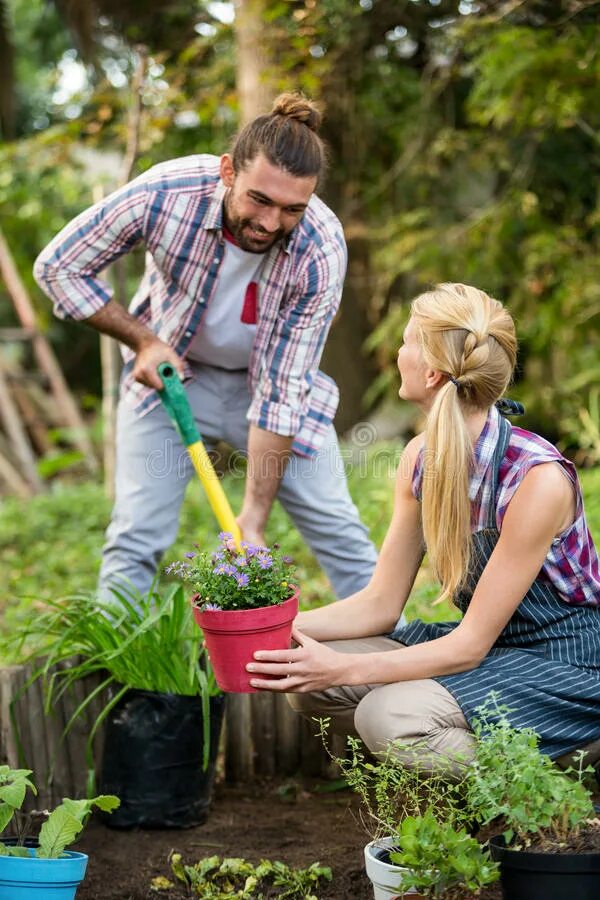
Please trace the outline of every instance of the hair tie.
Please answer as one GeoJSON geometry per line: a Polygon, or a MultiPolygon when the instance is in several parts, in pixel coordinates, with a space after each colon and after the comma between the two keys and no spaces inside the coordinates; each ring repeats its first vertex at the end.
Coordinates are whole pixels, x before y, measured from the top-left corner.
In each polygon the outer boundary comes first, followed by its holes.
{"type": "Polygon", "coordinates": [[[519,401],[513,400],[507,397],[501,397],[495,404],[496,407],[503,416],[517,416],[524,415],[525,409],[523,405],[519,401]]]}
{"type": "Polygon", "coordinates": [[[454,384],[457,389],[461,386],[459,381],[451,375],[448,375],[449,381],[453,384],[454,384]]]}

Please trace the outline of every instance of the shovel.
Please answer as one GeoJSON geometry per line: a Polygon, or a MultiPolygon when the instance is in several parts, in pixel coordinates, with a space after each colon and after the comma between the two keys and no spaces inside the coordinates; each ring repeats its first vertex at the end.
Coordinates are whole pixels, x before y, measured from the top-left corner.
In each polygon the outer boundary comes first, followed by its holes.
{"type": "Polygon", "coordinates": [[[238,549],[241,541],[241,532],[220,482],[209,457],[194,419],[184,387],[174,366],[166,361],[159,365],[157,370],[165,388],[159,393],[163,404],[173,422],[185,446],[214,513],[223,531],[231,533],[238,549]]]}

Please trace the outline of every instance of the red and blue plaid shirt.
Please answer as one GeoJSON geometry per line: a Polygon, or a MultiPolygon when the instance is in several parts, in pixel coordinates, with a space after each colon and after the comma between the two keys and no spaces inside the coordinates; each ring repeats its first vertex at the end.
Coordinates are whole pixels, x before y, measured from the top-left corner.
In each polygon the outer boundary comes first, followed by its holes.
{"type": "MultiPolygon", "coordinates": [[[[224,249],[222,209],[226,190],[219,177],[219,158],[207,155],[197,155],[161,163],[71,221],[37,258],[33,275],[53,303],[58,318],[84,320],[100,310],[112,297],[111,285],[97,277],[99,272],[140,243],[147,249],[145,273],[128,311],[184,358],[214,293],[224,249]]],[[[327,333],[340,302],[347,258],[343,230],[338,219],[319,198],[313,195],[303,218],[284,242],[279,242],[267,252],[258,287],[258,315],[257,330],[249,365],[249,384],[252,396],[247,419],[262,429],[294,437],[293,450],[301,455],[312,456],[319,448],[335,414],[339,397],[337,387],[318,367],[327,333]]],[[[124,400],[142,415],[160,403],[157,392],[136,382],[131,375],[135,353],[123,346],[124,367],[122,389],[124,400]]],[[[192,370],[186,365],[186,377],[192,377],[192,370]]]]}
{"type": "MultiPolygon", "coordinates": [[[[575,466],[563,457],[554,446],[538,435],[511,425],[511,437],[499,471],[496,499],[496,525],[500,531],[506,510],[517,489],[531,468],[542,463],[555,462],[561,465],[574,488],[576,500],[575,522],[553,540],[539,575],[554,587],[563,600],[569,604],[600,607],[600,566],[597,552],[586,521],[581,489],[575,466]]],[[[470,479],[471,525],[473,532],[486,528],[493,487],[492,480],[494,476],[492,459],[499,435],[499,413],[493,406],[474,449],[474,468],[470,479]]],[[[420,452],[413,474],[413,494],[419,501],[421,496],[423,451],[420,452]]]]}

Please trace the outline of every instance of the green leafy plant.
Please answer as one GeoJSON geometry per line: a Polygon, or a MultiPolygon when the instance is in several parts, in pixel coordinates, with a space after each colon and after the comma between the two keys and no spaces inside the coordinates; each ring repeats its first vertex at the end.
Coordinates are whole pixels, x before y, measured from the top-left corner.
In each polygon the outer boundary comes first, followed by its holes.
{"type": "Polygon", "coordinates": [[[76,708],[63,730],[66,734],[77,718],[98,698],[109,698],[96,718],[88,740],[88,756],[96,733],[110,711],[131,688],[189,696],[198,696],[202,699],[204,731],[204,765],[208,763],[210,747],[210,697],[219,693],[206,656],[201,633],[195,624],[189,600],[181,586],[172,586],[161,595],[153,591],[144,596],[135,592],[114,591],[111,605],[99,606],[95,596],[72,597],[62,601],[51,601],[45,611],[31,616],[21,627],[17,643],[6,637],[1,646],[4,656],[17,663],[33,663],[34,669],[28,684],[41,678],[45,688],[45,704],[47,711],[79,680],[96,675],[99,681],[76,708]]]}
{"type": "MultiPolygon", "coordinates": [[[[177,880],[186,885],[191,893],[209,900],[228,900],[233,897],[243,900],[262,900],[267,897],[291,900],[319,900],[315,892],[321,881],[332,881],[331,869],[315,863],[304,869],[295,869],[278,861],[263,860],[256,866],[242,858],[222,858],[218,856],[207,857],[192,865],[185,864],[180,854],[173,853],[170,860],[173,874],[177,880]]],[[[173,885],[169,880],[160,876],[151,883],[154,890],[170,889],[173,885]]]]}
{"type": "Polygon", "coordinates": [[[478,739],[473,763],[469,768],[467,791],[468,804],[474,817],[483,825],[498,820],[504,823],[504,837],[507,843],[516,838],[517,845],[529,845],[534,835],[538,840],[564,841],[595,815],[591,795],[583,782],[584,775],[593,770],[583,768],[560,771],[549,757],[539,751],[539,736],[531,729],[514,729],[507,719],[508,708],[498,704],[493,695],[481,709],[473,728],[478,739]]]}
{"type": "Polygon", "coordinates": [[[428,810],[441,821],[457,827],[470,821],[470,810],[466,807],[464,781],[451,780],[440,773],[432,774],[424,770],[419,747],[393,742],[376,758],[369,755],[360,740],[351,736],[347,737],[347,754],[342,758],[330,750],[328,730],[330,719],[319,719],[319,735],[329,756],[339,767],[347,784],[360,798],[360,816],[363,824],[370,837],[375,840],[385,836],[395,836],[400,822],[409,817],[418,817],[428,810]],[[399,761],[398,752],[403,758],[412,757],[410,767],[399,761]]]}
{"type": "Polygon", "coordinates": [[[476,891],[499,878],[499,869],[479,843],[467,833],[466,826],[472,822],[472,813],[466,801],[466,777],[458,781],[440,771],[433,774],[424,767],[424,747],[393,742],[375,759],[366,753],[362,742],[351,736],[347,738],[348,755],[341,757],[330,751],[328,740],[328,718],[319,721],[321,739],[330,757],[340,768],[349,787],[357,793],[361,802],[361,819],[372,840],[391,838],[391,847],[387,847],[390,862],[406,868],[399,890],[418,889],[425,897],[458,897],[465,891],[476,891]]]}
{"type": "Polygon", "coordinates": [[[499,865],[491,860],[489,852],[483,849],[477,840],[470,836],[464,828],[457,829],[447,822],[439,822],[433,809],[427,809],[422,816],[409,816],[402,821],[396,833],[399,850],[390,852],[390,862],[406,868],[406,872],[402,873],[400,888],[405,891],[414,888],[428,898],[463,896],[466,891],[478,893],[481,888],[499,879],[499,865]]]}
{"type": "MultiPolygon", "coordinates": [[[[93,798],[77,800],[66,799],[50,813],[46,813],[47,818],[42,825],[39,834],[38,845],[35,849],[35,856],[39,858],[52,859],[60,858],[66,847],[73,843],[85,826],[94,806],[109,814],[120,805],[120,799],[112,795],[101,795],[93,798]]],[[[27,857],[31,855],[24,843],[27,838],[31,815],[27,816],[21,810],[28,788],[36,795],[36,787],[29,778],[32,772],[26,769],[12,769],[4,764],[0,769],[0,832],[3,832],[14,819],[17,824],[17,841],[15,845],[0,843],[0,856],[4,855],[27,857]]]]}
{"type": "Polygon", "coordinates": [[[292,584],[293,574],[292,559],[281,554],[276,544],[271,548],[258,546],[242,540],[239,550],[230,533],[221,532],[219,536],[221,541],[219,548],[214,552],[188,552],[185,560],[176,562],[167,567],[166,574],[178,576],[198,593],[197,606],[202,609],[245,610],[281,604],[292,595],[294,589],[292,584]]]}

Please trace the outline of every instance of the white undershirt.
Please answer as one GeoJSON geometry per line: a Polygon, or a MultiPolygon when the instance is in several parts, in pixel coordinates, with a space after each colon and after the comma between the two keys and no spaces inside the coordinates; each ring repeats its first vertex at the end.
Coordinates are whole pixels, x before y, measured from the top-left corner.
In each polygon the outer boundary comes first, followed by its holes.
{"type": "Polygon", "coordinates": [[[256,329],[256,324],[246,324],[240,320],[249,283],[258,281],[258,274],[265,255],[245,251],[227,239],[224,254],[213,295],[186,356],[193,362],[229,369],[242,369],[248,367],[256,329]]]}

